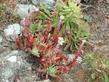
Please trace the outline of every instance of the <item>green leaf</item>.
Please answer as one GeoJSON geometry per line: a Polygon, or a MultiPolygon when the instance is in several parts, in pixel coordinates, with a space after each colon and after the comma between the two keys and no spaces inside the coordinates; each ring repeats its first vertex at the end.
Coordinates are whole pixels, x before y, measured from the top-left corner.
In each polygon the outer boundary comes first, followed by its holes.
{"type": "Polygon", "coordinates": [[[109,82],[109,77],[105,72],[103,75],[103,82],[109,82]]]}
{"type": "Polygon", "coordinates": [[[40,57],[40,55],[37,48],[35,47],[34,47],[31,52],[33,52],[31,53],[35,56],[40,57]]]}
{"type": "Polygon", "coordinates": [[[104,63],[107,69],[109,69],[109,60],[107,58],[106,60],[105,58],[104,63]]]}
{"type": "Polygon", "coordinates": [[[30,27],[30,31],[33,35],[35,33],[37,29],[37,25],[35,24],[31,24],[30,27]]]}
{"type": "Polygon", "coordinates": [[[40,7],[43,11],[44,12],[49,16],[50,14],[50,12],[46,4],[42,3],[40,3],[40,7]]]}
{"type": "Polygon", "coordinates": [[[41,8],[40,15],[40,19],[43,19],[45,21],[47,19],[49,19],[50,14],[50,10],[48,8],[46,4],[42,3],[40,3],[40,10],[41,8]]]}
{"type": "Polygon", "coordinates": [[[44,12],[40,11],[40,19],[45,20],[49,18],[44,12]]]}
{"type": "Polygon", "coordinates": [[[55,16],[54,18],[53,16],[53,25],[55,28],[56,30],[58,25],[59,20],[59,16],[55,16]]]}
{"type": "Polygon", "coordinates": [[[56,76],[55,75],[57,71],[57,70],[56,66],[52,65],[53,66],[50,66],[47,70],[48,75],[52,76],[56,76]]]}
{"type": "Polygon", "coordinates": [[[93,74],[92,72],[91,77],[93,80],[96,78],[96,74],[94,73],[93,74]]]}

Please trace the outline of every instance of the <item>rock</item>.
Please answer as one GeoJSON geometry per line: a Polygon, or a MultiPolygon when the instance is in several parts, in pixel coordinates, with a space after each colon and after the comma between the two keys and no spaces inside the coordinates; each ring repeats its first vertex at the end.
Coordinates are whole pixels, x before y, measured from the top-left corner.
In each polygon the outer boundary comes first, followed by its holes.
{"type": "Polygon", "coordinates": [[[39,81],[36,82],[51,82],[48,78],[47,80],[39,81]]]}
{"type": "Polygon", "coordinates": [[[45,3],[48,7],[50,10],[52,8],[55,3],[55,1],[53,0],[32,0],[32,3],[35,5],[37,5],[41,2],[45,3]]]}
{"type": "Polygon", "coordinates": [[[7,60],[11,62],[16,62],[17,58],[16,56],[12,56],[7,59],[7,60]]]}
{"type": "Polygon", "coordinates": [[[92,17],[87,15],[84,15],[83,19],[89,23],[92,22],[92,17]]]}
{"type": "MultiPolygon", "coordinates": [[[[14,68],[10,66],[14,65],[14,64],[8,63],[8,62],[0,63],[0,82],[14,82],[12,81],[14,77],[14,75],[16,72],[15,70],[17,67],[14,66],[14,68]]],[[[3,62],[3,61],[2,61],[3,62]]]]}
{"type": "Polygon", "coordinates": [[[109,3],[109,0],[106,0],[106,3],[109,3]]]}
{"type": "Polygon", "coordinates": [[[0,44],[3,40],[3,39],[1,35],[0,36],[0,44]]]}
{"type": "Polygon", "coordinates": [[[3,76],[7,79],[11,76],[13,75],[13,69],[9,68],[5,68],[3,71],[2,76],[3,76]]]}
{"type": "Polygon", "coordinates": [[[24,19],[29,13],[29,12],[33,11],[31,12],[38,11],[40,9],[34,6],[35,5],[27,4],[17,4],[16,9],[15,8],[16,13],[20,16],[21,19],[24,19]]]}
{"type": "MultiPolygon", "coordinates": [[[[69,61],[70,61],[76,56],[73,54],[67,54],[68,60],[69,61]]],[[[83,61],[81,57],[78,57],[76,62],[79,63],[81,63],[83,61]]]]}
{"type": "Polygon", "coordinates": [[[55,2],[54,0],[45,0],[43,1],[47,4],[48,8],[52,8],[55,2]]]}
{"type": "Polygon", "coordinates": [[[81,0],[75,0],[76,3],[79,4],[81,3],[81,0]]]}
{"type": "Polygon", "coordinates": [[[2,54],[1,52],[0,57],[0,82],[15,82],[13,81],[15,78],[15,76],[20,75],[22,75],[20,77],[22,78],[20,82],[30,82],[35,78],[32,78],[32,74],[34,75],[34,74],[29,72],[32,72],[31,66],[32,65],[28,63],[24,58],[29,55],[25,53],[26,52],[15,50],[11,51],[8,51],[10,52],[4,51],[8,53],[4,53],[2,54]],[[26,79],[29,81],[24,80],[26,79]]]}
{"type": "Polygon", "coordinates": [[[28,2],[28,0],[19,0],[19,3],[23,4],[27,4],[28,2]]]}
{"type": "Polygon", "coordinates": [[[17,55],[21,54],[20,53],[18,50],[14,50],[10,52],[5,58],[6,61],[7,59],[10,63],[14,63],[17,62],[17,55]]]}
{"type": "Polygon", "coordinates": [[[0,48],[1,46],[2,48],[3,38],[0,34],[0,48]]]}
{"type": "MultiPolygon", "coordinates": [[[[58,82],[77,82],[79,81],[74,81],[74,77],[73,79],[74,76],[70,74],[67,74],[67,73],[63,75],[62,79],[63,80],[58,82]]],[[[56,82],[57,82],[57,81],[56,80],[56,82]]]]}
{"type": "Polygon", "coordinates": [[[6,80],[6,82],[11,82],[8,80],[6,80]]]}
{"type": "Polygon", "coordinates": [[[38,5],[40,0],[32,0],[32,2],[34,5],[38,5]]]}
{"type": "Polygon", "coordinates": [[[20,34],[23,27],[19,24],[17,23],[9,25],[8,25],[6,29],[4,29],[4,32],[7,40],[11,41],[15,41],[15,40],[19,34],[20,34]]]}
{"type": "Polygon", "coordinates": [[[11,51],[8,55],[8,56],[12,56],[18,54],[20,52],[18,50],[15,50],[11,51]]]}

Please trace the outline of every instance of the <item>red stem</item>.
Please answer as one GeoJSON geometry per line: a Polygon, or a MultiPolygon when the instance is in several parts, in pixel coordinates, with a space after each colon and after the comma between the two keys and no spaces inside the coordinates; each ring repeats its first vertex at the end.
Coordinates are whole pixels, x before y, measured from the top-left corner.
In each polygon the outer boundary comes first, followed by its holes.
{"type": "Polygon", "coordinates": [[[84,47],[85,40],[83,40],[80,46],[80,48],[77,52],[75,57],[68,63],[68,66],[72,67],[73,66],[74,66],[78,58],[79,56],[80,58],[80,54],[81,56],[83,45],[84,47]]]}
{"type": "Polygon", "coordinates": [[[62,23],[62,18],[60,17],[57,30],[59,31],[57,32],[60,32],[62,23]]]}

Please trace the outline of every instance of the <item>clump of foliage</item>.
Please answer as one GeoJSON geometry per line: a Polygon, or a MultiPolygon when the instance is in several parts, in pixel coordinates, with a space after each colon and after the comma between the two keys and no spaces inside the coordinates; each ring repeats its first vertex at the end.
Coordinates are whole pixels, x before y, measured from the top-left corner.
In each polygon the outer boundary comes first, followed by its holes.
{"type": "MultiPolygon", "coordinates": [[[[75,64],[77,59],[81,54],[84,43],[84,41],[81,43],[80,48],[76,54],[76,56],[69,62],[68,63],[68,59],[66,55],[62,52],[63,50],[59,47],[58,43],[58,39],[60,35],[58,34],[60,34],[60,30],[58,30],[60,27],[57,28],[57,31],[53,31],[53,34],[49,33],[49,31],[51,27],[50,28],[49,26],[49,22],[48,24],[48,28],[46,28],[44,33],[40,32],[39,32],[34,35],[31,32],[29,27],[27,27],[31,25],[27,25],[30,23],[28,23],[25,28],[22,34],[22,36],[20,36],[17,38],[16,39],[16,44],[18,48],[22,49],[22,48],[27,51],[29,51],[35,56],[38,58],[41,65],[40,65],[39,69],[37,69],[39,73],[39,75],[43,76],[46,75],[46,79],[48,75],[52,76],[53,77],[57,77],[58,79],[59,75],[60,75],[64,73],[68,73],[73,65],[75,64]]],[[[27,19],[26,18],[26,22],[27,24],[27,20],[30,21],[27,19]]],[[[53,24],[51,22],[51,25],[50,26],[53,24]]],[[[62,20],[61,17],[60,20],[62,20]]],[[[59,23],[60,25],[60,22],[59,23]]]]}
{"type": "Polygon", "coordinates": [[[90,82],[108,82],[109,80],[109,71],[108,73],[109,69],[109,58],[105,56],[97,54],[96,54],[90,53],[92,54],[87,54],[84,56],[84,60],[88,67],[88,72],[90,73],[86,73],[90,75],[88,75],[89,81],[90,82]]]}
{"type": "Polygon", "coordinates": [[[65,45],[63,46],[65,46],[64,50],[66,50],[70,49],[71,51],[74,50],[75,47],[77,49],[78,48],[80,43],[82,39],[87,39],[89,35],[89,31],[88,27],[85,26],[87,26],[83,20],[81,19],[82,15],[81,14],[80,7],[78,6],[77,5],[74,1],[75,0],[68,0],[67,3],[66,3],[61,0],[57,0],[56,4],[53,10],[49,11],[51,10],[48,10],[46,5],[42,4],[40,4],[41,8],[40,7],[41,12],[40,10],[40,15],[39,19],[42,20],[41,26],[42,24],[44,28],[45,26],[46,28],[46,22],[45,20],[49,19],[51,14],[53,15],[53,25],[52,25],[54,29],[56,29],[58,25],[60,15],[61,16],[65,17],[64,18],[61,26],[62,27],[61,30],[61,36],[63,36],[65,41],[65,45]]]}
{"type": "Polygon", "coordinates": [[[86,31],[87,27],[85,27],[85,25],[84,21],[81,20],[81,15],[82,17],[79,6],[76,5],[78,4],[75,4],[73,0],[69,0],[67,1],[69,2],[65,3],[60,0],[58,0],[56,6],[57,12],[58,10],[59,15],[63,15],[65,18],[63,22],[63,25],[62,32],[65,38],[67,46],[66,46],[65,50],[69,47],[71,51],[72,49],[72,48],[76,47],[77,49],[79,44],[81,40],[81,39],[86,38],[84,39],[88,38],[88,34],[89,36],[88,31],[87,29],[86,31]]]}
{"type": "MultiPolygon", "coordinates": [[[[65,13],[69,14],[68,13],[70,12],[73,16],[75,20],[69,19],[66,14],[61,14],[61,12],[64,13],[64,11],[57,10],[58,6],[54,10],[50,10],[46,9],[46,5],[42,5],[41,3],[41,8],[37,15],[36,19],[36,23],[31,23],[32,19],[31,16],[33,14],[29,14],[25,19],[25,27],[21,35],[16,38],[16,44],[17,48],[22,49],[26,51],[30,52],[35,56],[37,57],[40,63],[39,69],[37,69],[38,73],[41,77],[48,78],[46,77],[50,76],[58,78],[61,74],[68,73],[75,64],[78,58],[81,54],[83,50],[84,43],[85,43],[84,39],[86,39],[84,33],[85,31],[81,30],[83,29],[79,27],[80,22],[76,23],[79,18],[78,17],[79,15],[76,16],[75,15],[77,14],[75,13],[79,13],[72,9],[79,9],[75,4],[76,3],[72,2],[70,4],[70,0],[68,0],[71,7],[69,7],[70,6],[66,4],[65,3],[61,9],[65,6],[65,13]],[[68,61],[68,57],[67,56],[64,52],[64,50],[65,46],[60,46],[58,40],[59,42],[59,37],[64,37],[67,45],[68,44],[70,45],[74,44],[76,45],[75,41],[74,43],[76,36],[78,39],[78,47],[79,47],[75,56],[72,60],[68,61]],[[71,22],[71,26],[70,24],[69,27],[66,27],[67,22],[68,23],[71,22]],[[64,33],[70,33],[68,36],[70,37],[65,36],[64,33]],[[71,5],[71,4],[75,6],[73,8],[71,5]],[[73,12],[74,11],[76,12],[72,13],[71,12],[73,12]],[[67,29],[70,28],[69,30],[67,29]],[[76,35],[74,35],[75,33],[76,35]],[[68,8],[68,11],[67,9],[68,8]],[[69,10],[70,8],[70,11],[69,10]],[[71,30],[72,29],[74,30],[71,30]],[[76,33],[77,31],[77,34],[76,33]],[[80,39],[81,38],[83,39],[80,39]]],[[[73,46],[71,47],[76,48],[76,46],[73,46]]],[[[60,8],[62,6],[61,4],[60,8]]]]}

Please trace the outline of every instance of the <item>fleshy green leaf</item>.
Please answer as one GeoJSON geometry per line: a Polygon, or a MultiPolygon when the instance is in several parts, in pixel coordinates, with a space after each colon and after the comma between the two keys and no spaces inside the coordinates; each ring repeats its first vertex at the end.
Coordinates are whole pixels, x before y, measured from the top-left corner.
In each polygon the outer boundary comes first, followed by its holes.
{"type": "Polygon", "coordinates": [[[57,71],[56,66],[52,65],[53,66],[50,66],[47,70],[48,75],[52,76],[56,76],[55,75],[57,71]]]}
{"type": "Polygon", "coordinates": [[[34,56],[40,57],[38,50],[35,46],[32,50],[33,51],[31,51],[34,56]]]}
{"type": "Polygon", "coordinates": [[[103,75],[103,82],[109,82],[109,77],[105,72],[103,75]]]}
{"type": "Polygon", "coordinates": [[[35,24],[31,24],[30,27],[30,31],[33,35],[35,33],[37,29],[37,25],[35,24]]]}

